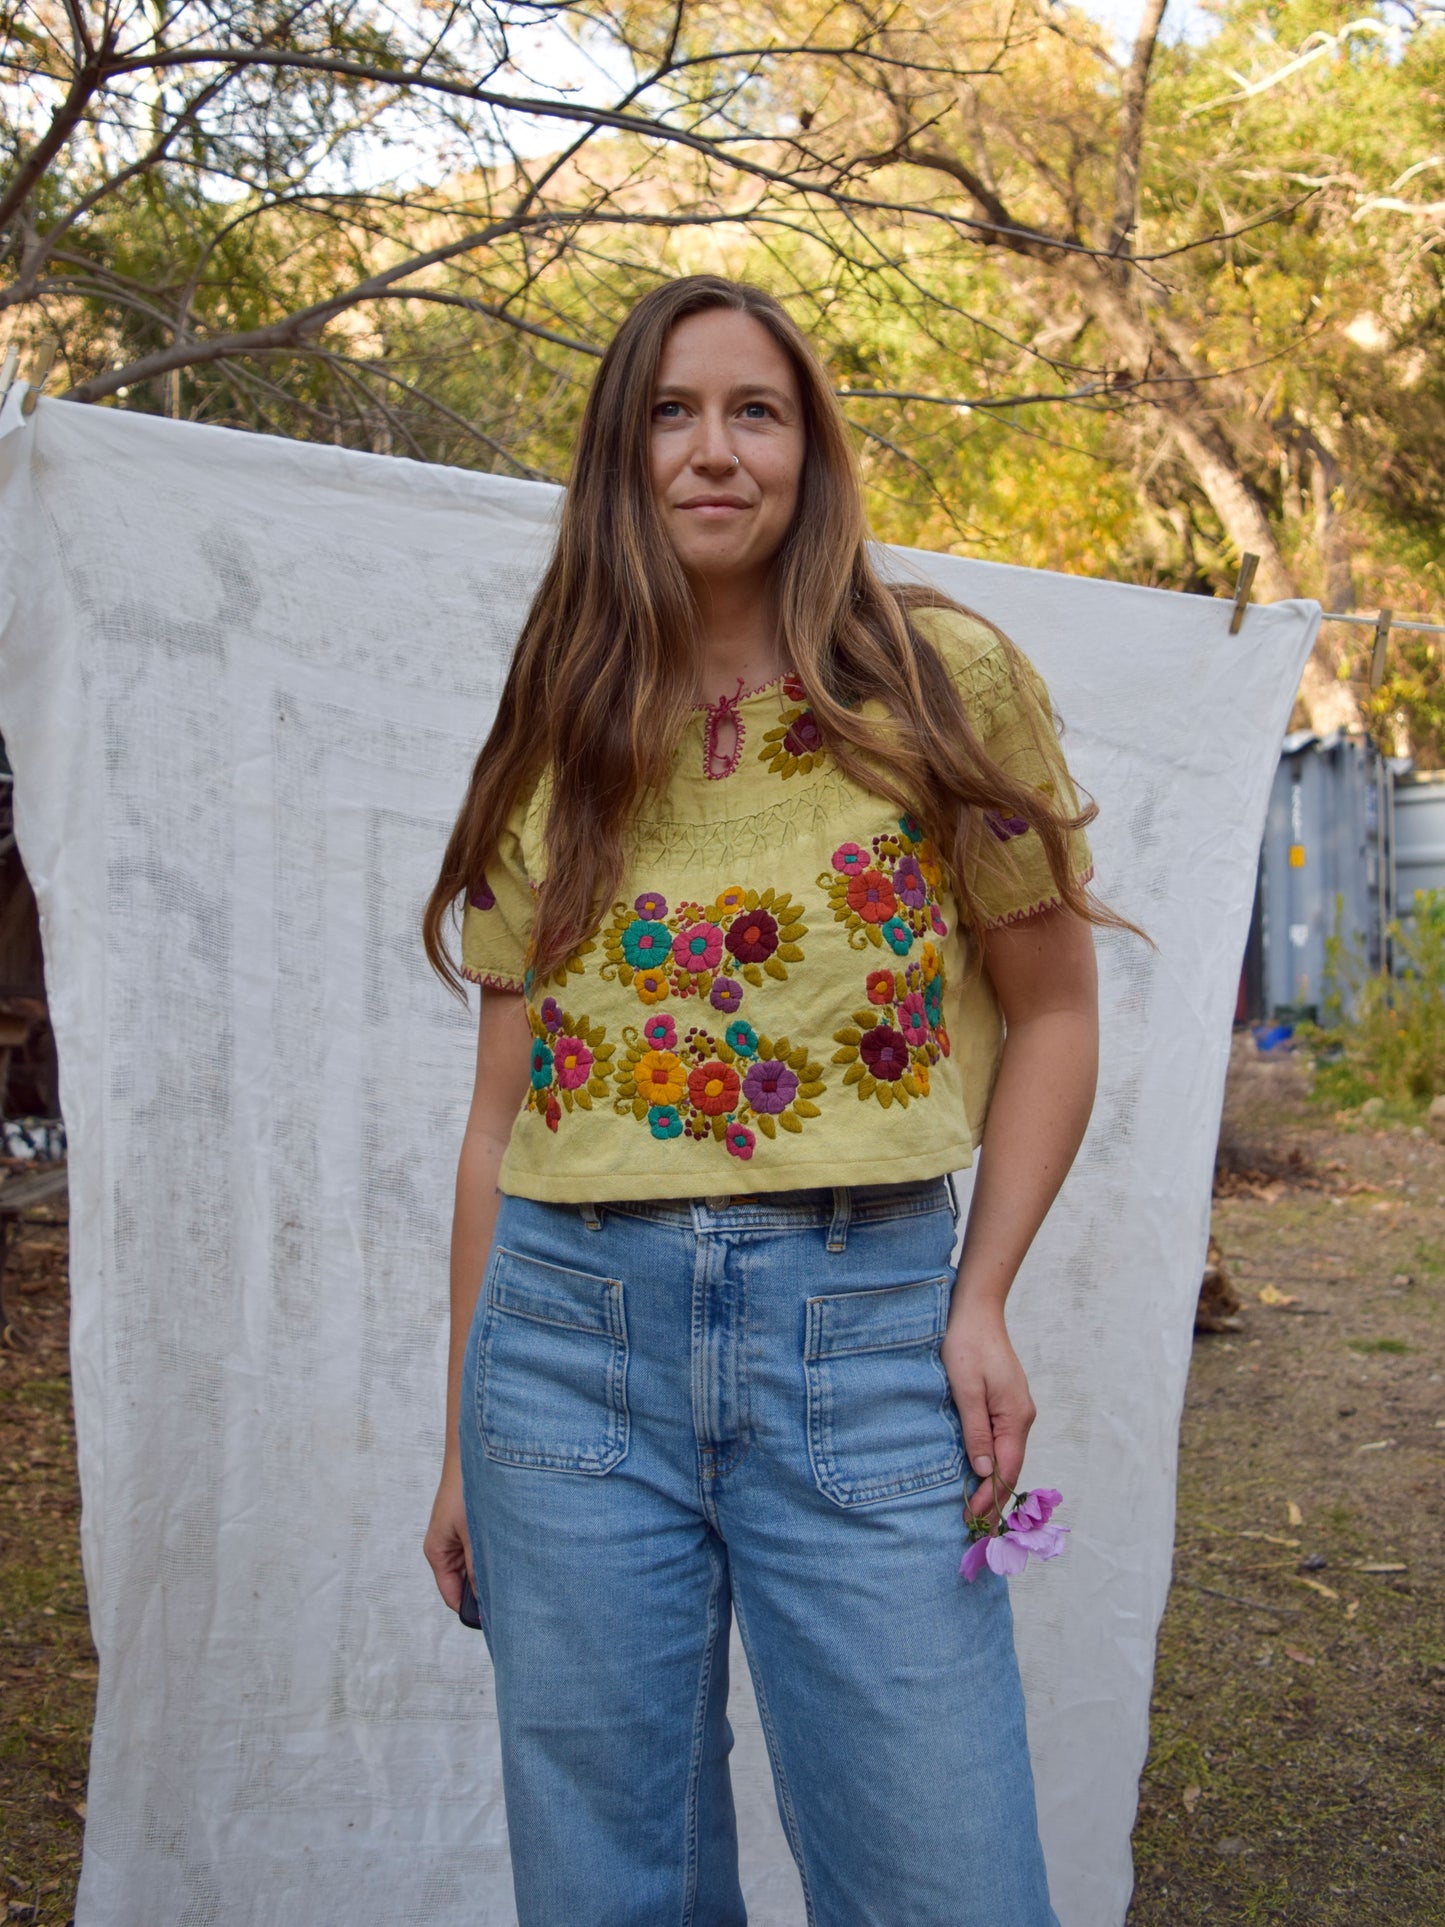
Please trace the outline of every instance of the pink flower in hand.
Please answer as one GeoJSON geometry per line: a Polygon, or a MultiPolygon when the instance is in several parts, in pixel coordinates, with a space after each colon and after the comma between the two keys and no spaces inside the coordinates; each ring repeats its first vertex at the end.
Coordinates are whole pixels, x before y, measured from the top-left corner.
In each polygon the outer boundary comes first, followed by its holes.
{"type": "Polygon", "coordinates": [[[966,1551],[960,1566],[960,1573],[971,1583],[985,1564],[992,1570],[1005,1576],[1013,1576],[1023,1571],[1027,1563],[1028,1549],[1009,1533],[986,1535],[975,1541],[966,1551]]]}
{"type": "Polygon", "coordinates": [[[1023,1531],[1047,1524],[1053,1512],[1062,1503],[1062,1495],[1058,1490],[1050,1488],[1041,1488],[1021,1496],[1007,1522],[1010,1530],[1023,1531]]]}
{"type": "Polygon", "coordinates": [[[1063,1539],[1069,1528],[1051,1524],[1016,1529],[1011,1518],[1008,1532],[1001,1543],[1017,1544],[1026,1558],[1029,1553],[1041,1559],[1056,1558],[1064,1549],[1063,1539]]]}

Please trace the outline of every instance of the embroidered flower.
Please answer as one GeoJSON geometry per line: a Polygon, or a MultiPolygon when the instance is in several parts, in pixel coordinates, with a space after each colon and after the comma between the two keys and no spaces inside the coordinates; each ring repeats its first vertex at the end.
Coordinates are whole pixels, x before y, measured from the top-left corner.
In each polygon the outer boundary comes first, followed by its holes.
{"type": "Polygon", "coordinates": [[[480,911],[488,910],[495,907],[496,899],[484,875],[479,878],[477,885],[469,892],[467,900],[469,906],[480,911]]]}
{"type": "Polygon", "coordinates": [[[664,1104],[650,1107],[647,1114],[653,1137],[662,1140],[667,1140],[682,1136],[684,1128],[683,1119],[674,1105],[664,1104]]]}
{"type": "Polygon", "coordinates": [[[757,1048],[757,1035],[750,1024],[740,1019],[727,1027],[725,1034],[728,1043],[734,1051],[741,1055],[755,1055],[757,1048]]]}
{"type": "Polygon", "coordinates": [[[867,870],[871,861],[870,854],[856,843],[845,843],[834,852],[831,860],[834,869],[842,874],[851,875],[867,870]]]}
{"type": "Polygon", "coordinates": [[[675,1021],[669,1013],[659,1013],[644,1024],[642,1034],[648,1041],[654,1051],[670,1051],[675,1047],[677,1039],[675,1021]]]}
{"type": "Polygon", "coordinates": [[[733,978],[720,976],[714,982],[709,995],[710,1005],[721,1012],[730,1013],[739,1008],[743,998],[743,987],[733,978]]]}
{"type": "Polygon", "coordinates": [[[721,915],[743,908],[746,903],[746,891],[741,885],[733,885],[720,892],[714,901],[713,909],[721,915]]]}
{"type": "Polygon", "coordinates": [[[784,676],[782,683],[783,694],[789,701],[798,702],[806,700],[806,688],[801,678],[794,673],[790,672],[784,676]]]}
{"type": "Polygon", "coordinates": [[[1026,819],[1016,816],[1003,816],[997,809],[984,812],[984,820],[996,838],[1005,841],[1028,832],[1031,826],[1026,819]]]}
{"type": "Polygon", "coordinates": [[[670,987],[669,978],[663,973],[654,969],[637,971],[632,984],[643,1003],[657,1003],[669,994],[670,987]]]}
{"type": "Polygon", "coordinates": [[[737,1072],[729,1065],[716,1059],[692,1069],[687,1076],[688,1093],[695,1108],[706,1116],[724,1116],[736,1107],[741,1086],[737,1072]]]}
{"type": "Polygon", "coordinates": [[[552,1080],[553,1053],[546,1043],[539,1039],[534,1042],[531,1057],[531,1083],[533,1088],[538,1090],[546,1088],[552,1080]]]}
{"type": "Polygon", "coordinates": [[[900,1079],[910,1064],[905,1040],[891,1026],[880,1024],[863,1035],[860,1046],[860,1053],[871,1074],[877,1079],[891,1081],[900,1079]]]}
{"type": "Polygon", "coordinates": [[[558,1128],[561,1115],[561,1107],[554,1093],[547,1100],[544,1116],[547,1127],[555,1133],[558,1128]]]}
{"type": "Polygon", "coordinates": [[[881,927],[881,933],[884,939],[898,955],[905,955],[912,946],[915,934],[909,924],[895,916],[889,918],[881,927]]]}
{"type": "Polygon", "coordinates": [[[725,1140],[729,1153],[744,1160],[751,1159],[756,1141],[754,1133],[746,1126],[739,1123],[734,1123],[728,1126],[725,1136],[725,1140]]]}
{"type": "Polygon", "coordinates": [[[929,1067],[925,1062],[914,1065],[913,1075],[920,1095],[926,1096],[930,1094],[930,1072],[929,1067]]]}
{"type": "Polygon", "coordinates": [[[699,922],[687,926],[672,939],[672,955],[683,968],[696,974],[714,970],[721,959],[724,933],[717,925],[709,922],[699,922]]]}
{"type": "Polygon", "coordinates": [[[549,1033],[560,1030],[562,1023],[562,1010],[555,998],[549,996],[543,999],[540,1011],[542,1023],[549,1033]]]}
{"type": "Polygon", "coordinates": [[[650,1105],[673,1105],[681,1098],[686,1088],[685,1068],[680,1058],[670,1051],[651,1051],[644,1055],[635,1068],[634,1076],[638,1090],[650,1105]]]}
{"type": "Polygon", "coordinates": [[[926,1042],[930,1026],[923,998],[915,992],[905,997],[897,1007],[897,1020],[899,1031],[909,1043],[921,1045],[926,1042]]]}
{"type": "Polygon", "coordinates": [[[913,909],[924,907],[928,900],[928,890],[918,858],[912,854],[906,854],[900,858],[893,871],[892,883],[899,902],[913,909]]]}
{"type": "Polygon", "coordinates": [[[880,969],[869,973],[866,982],[867,993],[870,1003],[878,1005],[890,1004],[894,1000],[896,987],[894,972],[888,969],[880,969]]]}
{"type": "Polygon", "coordinates": [[[910,813],[906,813],[898,819],[899,827],[911,842],[920,842],[923,838],[924,833],[920,821],[910,813]]]}
{"type": "Polygon", "coordinates": [[[948,926],[937,904],[933,903],[929,906],[931,926],[936,935],[942,938],[946,938],[948,934],[948,926]]]}
{"type": "Polygon", "coordinates": [[[941,1019],[944,982],[941,975],[935,975],[927,981],[923,994],[925,1012],[929,1024],[936,1029],[941,1019]]]}
{"type": "Polygon", "coordinates": [[[788,728],[782,739],[783,747],[791,756],[798,757],[822,750],[821,730],[811,710],[803,710],[788,728]]]}
{"type": "Polygon", "coordinates": [[[756,908],[737,916],[729,926],[726,937],[727,948],[740,962],[762,964],[777,950],[780,941],[777,921],[766,909],[756,908]]]}
{"type": "Polygon", "coordinates": [[[889,879],[878,869],[870,868],[850,878],[847,891],[848,906],[868,923],[881,924],[895,913],[897,900],[889,879]]]}
{"type": "Polygon", "coordinates": [[[661,893],[654,891],[644,891],[635,899],[634,908],[641,919],[648,921],[656,921],[666,917],[668,910],[667,900],[661,893]]]}
{"type": "Polygon", "coordinates": [[[554,1049],[555,1072],[558,1084],[565,1089],[574,1090],[587,1082],[594,1061],[593,1054],[582,1040],[564,1035],[558,1037],[554,1049]]]}
{"type": "Polygon", "coordinates": [[[797,1094],[800,1079],[787,1063],[776,1060],[759,1060],[750,1066],[743,1080],[743,1092],[752,1108],[757,1112],[775,1114],[784,1111],[797,1094]]]}
{"type": "Polygon", "coordinates": [[[639,919],[631,923],[621,934],[622,948],[628,962],[635,968],[663,963],[672,949],[672,936],[664,922],[639,919]]]}
{"type": "Polygon", "coordinates": [[[790,699],[798,706],[782,711],[778,724],[766,732],[758,758],[776,774],[784,778],[807,773],[826,760],[826,750],[821,729],[812,710],[804,705],[807,698],[794,678],[800,693],[790,699]]]}

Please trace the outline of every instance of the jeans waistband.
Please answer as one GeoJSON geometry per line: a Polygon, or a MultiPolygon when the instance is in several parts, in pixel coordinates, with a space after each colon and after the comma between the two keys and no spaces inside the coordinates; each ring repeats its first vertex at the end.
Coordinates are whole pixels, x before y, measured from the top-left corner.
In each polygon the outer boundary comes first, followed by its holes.
{"type": "Polygon", "coordinates": [[[843,1249],[849,1224],[910,1217],[946,1207],[958,1214],[958,1198],[951,1173],[930,1178],[896,1183],[808,1187],[749,1194],[710,1194],[701,1197],[601,1200],[574,1206],[589,1229],[599,1229],[605,1211],[690,1228],[699,1232],[827,1226],[829,1249],[843,1249]]]}

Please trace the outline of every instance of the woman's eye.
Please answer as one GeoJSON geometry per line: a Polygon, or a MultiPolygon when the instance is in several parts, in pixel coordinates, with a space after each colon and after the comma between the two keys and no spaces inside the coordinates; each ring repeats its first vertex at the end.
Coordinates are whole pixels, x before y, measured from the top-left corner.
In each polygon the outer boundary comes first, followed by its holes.
{"type": "Polygon", "coordinates": [[[755,419],[768,416],[772,412],[768,405],[761,402],[756,401],[745,405],[744,413],[755,419]],[[752,411],[757,411],[756,415],[752,411]]]}
{"type": "Polygon", "coordinates": [[[676,419],[669,411],[680,410],[680,404],[675,401],[665,401],[657,404],[654,409],[654,417],[662,419],[676,419]]]}

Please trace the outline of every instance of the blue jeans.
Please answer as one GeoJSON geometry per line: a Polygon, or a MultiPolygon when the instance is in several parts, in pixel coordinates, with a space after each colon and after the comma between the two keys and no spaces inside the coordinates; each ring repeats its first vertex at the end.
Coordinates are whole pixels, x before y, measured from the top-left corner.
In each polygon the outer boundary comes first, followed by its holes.
{"type": "Polygon", "coordinates": [[[514,1885],[521,1927],[739,1927],[747,1920],[738,1878],[726,1708],[730,1613],[736,1613],[770,1754],[777,1802],[815,1927],[1055,1927],[1041,1854],[1006,1579],[961,1580],[964,1494],[976,1485],[939,1352],[953,1282],[951,1185],[944,1180],[786,1191],[760,1196],[561,1205],[504,1194],[466,1358],[460,1425],[464,1483],[479,1605],[493,1662],[514,1885]]]}

